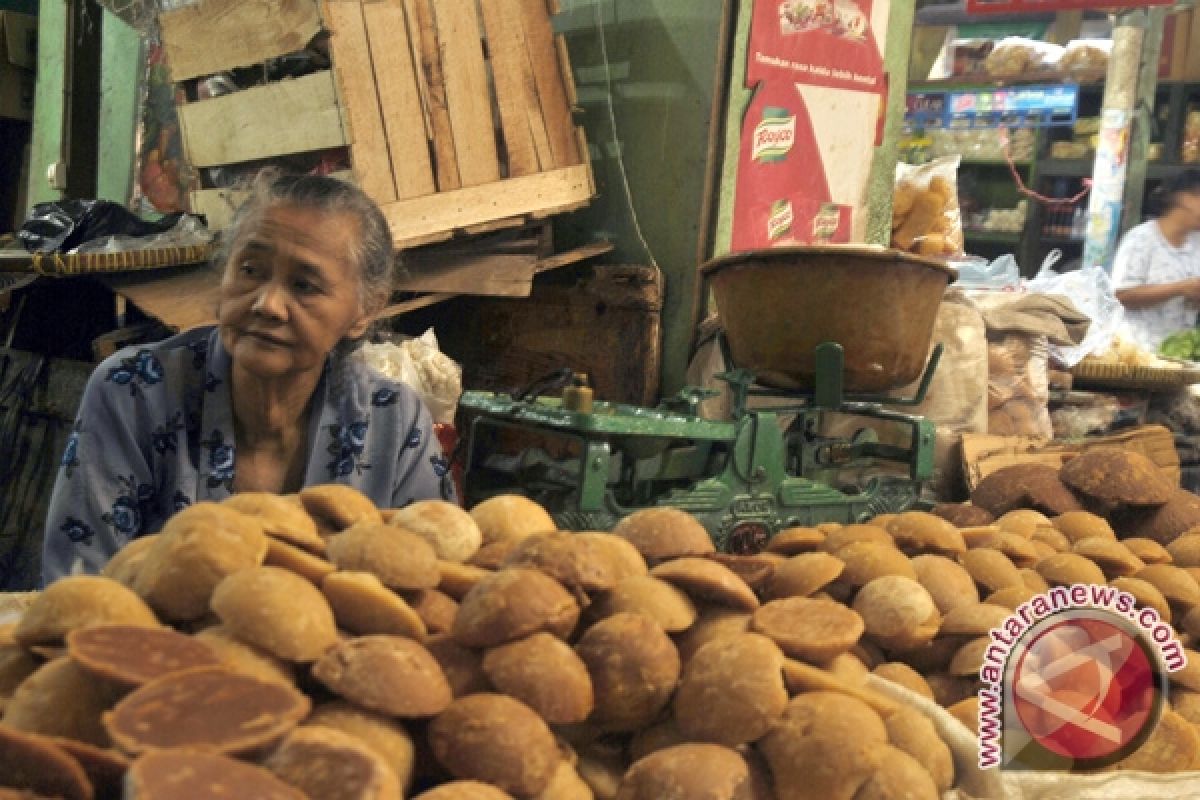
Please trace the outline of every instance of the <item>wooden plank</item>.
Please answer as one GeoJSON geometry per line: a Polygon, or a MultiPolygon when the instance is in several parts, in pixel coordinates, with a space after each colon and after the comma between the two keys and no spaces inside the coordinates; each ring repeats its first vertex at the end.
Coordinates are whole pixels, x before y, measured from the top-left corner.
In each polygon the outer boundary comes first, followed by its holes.
{"type": "Polygon", "coordinates": [[[536,97],[532,67],[529,61],[521,22],[512,12],[511,5],[503,0],[479,0],[487,35],[489,55],[506,151],[509,177],[517,177],[541,171],[531,129],[529,110],[536,107],[536,97]]]}
{"type": "Polygon", "coordinates": [[[205,265],[98,277],[101,281],[146,313],[174,330],[181,331],[217,322],[215,311],[219,297],[221,274],[209,266],[205,265]]]}
{"type": "Polygon", "coordinates": [[[299,78],[251,88],[236,93],[179,106],[178,112],[185,151],[192,167],[205,167],[229,164],[275,156],[345,146],[346,138],[342,128],[331,72],[322,71],[299,78]]]}
{"type": "Polygon", "coordinates": [[[390,154],[397,200],[430,194],[436,191],[428,141],[423,125],[413,123],[424,115],[413,56],[405,10],[401,0],[369,0],[362,5],[388,149],[390,154]]]}
{"type": "Polygon", "coordinates": [[[549,16],[544,0],[515,0],[518,7],[533,68],[542,116],[547,127],[555,168],[579,164],[581,159],[576,146],[574,128],[559,60],[559,53],[549,16]]]}
{"type": "Polygon", "coordinates": [[[500,175],[493,124],[492,105],[480,34],[480,24],[474,2],[459,0],[434,0],[438,44],[441,51],[447,102],[454,135],[455,152],[462,186],[467,187],[499,181],[500,175]]]}
{"type": "Polygon", "coordinates": [[[586,204],[593,194],[590,169],[586,164],[428,196],[388,204],[382,209],[392,231],[395,243],[400,244],[423,237],[520,214],[550,213],[578,208],[586,204]]]}
{"type": "Polygon", "coordinates": [[[577,87],[573,71],[571,67],[565,37],[561,34],[555,37],[555,41],[561,74],[563,78],[565,95],[568,107],[573,109],[579,105],[577,87]]]}
{"type": "Polygon", "coordinates": [[[254,64],[304,48],[322,28],[315,0],[203,0],[201,2],[161,13],[158,17],[167,63],[175,82],[254,64]]]}
{"type": "Polygon", "coordinates": [[[467,293],[490,296],[525,297],[530,293],[537,257],[532,253],[517,254],[497,253],[439,253],[437,247],[419,259],[409,258],[410,275],[395,281],[393,288],[398,291],[441,292],[467,293]]]}
{"type": "Polygon", "coordinates": [[[423,90],[423,99],[434,146],[435,175],[439,192],[457,189],[462,186],[454,142],[454,134],[448,109],[441,53],[439,49],[434,15],[433,0],[406,0],[406,11],[408,15],[410,29],[416,33],[412,38],[418,47],[420,68],[419,83],[423,90]]]}
{"type": "Polygon", "coordinates": [[[205,216],[208,228],[212,230],[223,230],[229,227],[237,209],[249,194],[247,190],[227,189],[208,189],[194,191],[189,194],[191,212],[205,216]]]}
{"type": "Polygon", "coordinates": [[[325,20],[331,34],[330,47],[342,100],[348,114],[352,163],[359,186],[378,203],[394,202],[397,194],[375,79],[361,3],[357,0],[323,0],[325,20]]]}

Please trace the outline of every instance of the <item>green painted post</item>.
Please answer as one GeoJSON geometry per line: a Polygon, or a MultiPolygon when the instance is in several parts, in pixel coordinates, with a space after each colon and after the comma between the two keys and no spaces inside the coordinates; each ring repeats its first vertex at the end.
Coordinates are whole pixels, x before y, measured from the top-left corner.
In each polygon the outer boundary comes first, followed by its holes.
{"type": "Polygon", "coordinates": [[[126,205],[130,198],[134,168],[134,144],[136,132],[138,99],[141,88],[142,41],[137,31],[111,12],[105,11],[103,16],[102,41],[101,92],[97,197],[126,205]]]}
{"type": "Polygon", "coordinates": [[[51,188],[47,180],[47,170],[53,165],[64,161],[62,150],[63,146],[66,90],[65,80],[68,50],[68,8],[66,0],[42,0],[39,7],[38,46],[38,66],[36,79],[27,204],[27,210],[37,203],[59,199],[63,193],[51,188]]]}

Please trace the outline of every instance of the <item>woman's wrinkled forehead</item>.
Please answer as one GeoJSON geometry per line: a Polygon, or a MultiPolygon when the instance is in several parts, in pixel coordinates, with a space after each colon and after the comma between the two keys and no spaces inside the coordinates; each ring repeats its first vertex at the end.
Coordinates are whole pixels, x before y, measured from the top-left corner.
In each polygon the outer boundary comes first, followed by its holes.
{"type": "Polygon", "coordinates": [[[263,254],[273,254],[281,249],[291,253],[321,254],[324,258],[333,259],[344,264],[348,273],[357,277],[359,271],[357,247],[359,224],[352,214],[304,207],[289,203],[274,203],[255,213],[242,224],[230,250],[231,257],[236,258],[250,250],[263,254]]]}

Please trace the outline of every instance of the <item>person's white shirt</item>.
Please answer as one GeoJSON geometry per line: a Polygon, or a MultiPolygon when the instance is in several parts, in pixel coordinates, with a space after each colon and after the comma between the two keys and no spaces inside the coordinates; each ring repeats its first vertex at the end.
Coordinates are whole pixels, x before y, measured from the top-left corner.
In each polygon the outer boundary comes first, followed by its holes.
{"type": "MultiPolygon", "coordinates": [[[[1148,285],[1162,284],[1200,277],[1200,233],[1189,233],[1181,247],[1175,248],[1164,236],[1156,220],[1151,220],[1132,228],[1120,241],[1114,261],[1112,275],[1114,289],[1118,291],[1148,285]]],[[[1123,333],[1142,347],[1155,353],[1167,335],[1196,326],[1198,310],[1196,305],[1182,297],[1174,297],[1163,303],[1137,309],[1125,308],[1123,333]]]]}

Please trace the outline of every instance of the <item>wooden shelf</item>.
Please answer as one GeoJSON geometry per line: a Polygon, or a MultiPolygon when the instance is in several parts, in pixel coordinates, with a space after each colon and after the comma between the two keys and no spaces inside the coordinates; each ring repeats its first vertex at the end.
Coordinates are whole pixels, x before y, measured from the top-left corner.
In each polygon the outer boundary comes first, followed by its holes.
{"type": "Polygon", "coordinates": [[[964,229],[964,239],[979,243],[1004,244],[1016,244],[1020,242],[1021,238],[1021,232],[996,231],[982,230],[964,229]]]}
{"type": "Polygon", "coordinates": [[[939,80],[914,82],[909,85],[909,91],[931,91],[947,89],[991,88],[1037,84],[1077,83],[1081,86],[1102,85],[1107,73],[1103,70],[1094,70],[1077,74],[1065,75],[1057,71],[1048,70],[1028,73],[1012,77],[995,77],[987,75],[974,75],[954,76],[939,80]]]}
{"type": "Polygon", "coordinates": [[[1082,246],[1085,240],[1081,237],[1061,236],[1040,234],[1038,238],[1041,243],[1057,246],[1082,246]]]}
{"type": "Polygon", "coordinates": [[[1093,171],[1093,158],[1075,159],[1062,159],[1046,158],[1038,161],[1038,173],[1043,176],[1060,177],[1086,177],[1091,175],[1093,171]]]}
{"type": "MultiPolygon", "coordinates": [[[[1003,159],[992,159],[982,158],[978,159],[962,157],[961,161],[961,165],[966,166],[985,166],[1008,167],[1008,162],[1003,159]]],[[[1013,164],[1019,168],[1027,168],[1032,165],[1032,161],[1026,160],[1014,160],[1013,164]]]]}

